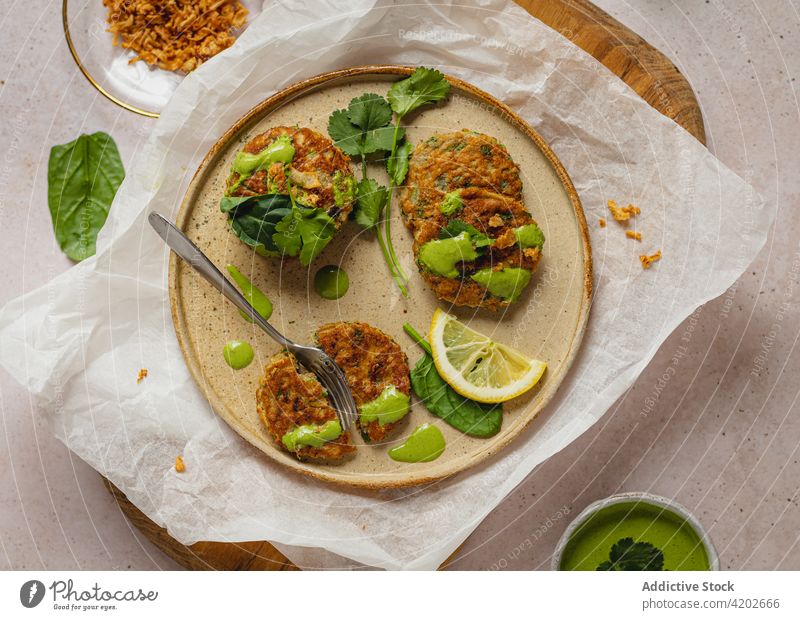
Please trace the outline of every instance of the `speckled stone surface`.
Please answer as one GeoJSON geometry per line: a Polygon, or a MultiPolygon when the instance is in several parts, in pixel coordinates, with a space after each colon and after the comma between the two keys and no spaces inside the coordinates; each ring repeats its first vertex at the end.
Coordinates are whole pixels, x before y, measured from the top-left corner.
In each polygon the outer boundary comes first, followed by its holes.
{"type": "MultiPolygon", "coordinates": [[[[795,77],[800,67],[800,16],[792,4],[752,0],[645,0],[638,2],[599,0],[599,5],[665,52],[692,82],[703,109],[710,149],[767,197],[779,224],[756,262],[727,294],[701,308],[672,335],[632,389],[588,433],[534,471],[469,537],[451,567],[455,569],[545,569],[557,541],[572,516],[592,501],[618,491],[644,490],[673,497],[693,511],[710,532],[726,569],[800,569],[799,415],[800,357],[794,346],[800,333],[798,213],[800,128],[795,77]]],[[[53,240],[46,199],[46,166],[50,146],[73,139],[78,133],[105,130],[115,137],[125,163],[140,148],[153,122],[123,111],[96,94],[74,67],[60,31],[60,2],[23,3],[18,0],[4,3],[0,13],[0,138],[5,150],[0,166],[0,231],[7,267],[0,271],[0,304],[45,282],[70,265],[53,240]]],[[[0,370],[0,406],[4,447],[0,452],[0,569],[174,569],[178,566],[142,539],[122,516],[97,474],[55,440],[32,408],[27,392],[0,370]]]]}

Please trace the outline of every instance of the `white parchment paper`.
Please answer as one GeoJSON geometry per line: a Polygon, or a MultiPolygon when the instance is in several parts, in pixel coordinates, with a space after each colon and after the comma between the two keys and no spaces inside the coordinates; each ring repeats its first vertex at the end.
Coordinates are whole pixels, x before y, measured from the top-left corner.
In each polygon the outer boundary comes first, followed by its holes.
{"type": "Polygon", "coordinates": [[[183,80],[144,148],[131,163],[98,246],[98,255],[6,306],[0,316],[0,353],[5,368],[32,392],[57,436],[74,452],[121,488],[140,509],[185,544],[200,540],[276,540],[292,557],[292,546],[322,548],[374,567],[434,569],[535,466],[577,438],[630,386],[670,332],[699,305],[727,290],[762,247],[770,223],[759,196],[682,129],[654,110],[588,55],[514,5],[494,0],[464,7],[419,3],[381,7],[370,1],[350,2],[347,10],[322,2],[270,2],[234,47],[183,80]],[[292,474],[255,451],[215,416],[190,378],[175,340],[166,297],[166,248],[146,224],[146,211],[174,214],[192,174],[213,142],[248,109],[279,89],[302,78],[342,67],[375,63],[425,64],[470,81],[508,103],[547,139],[568,170],[581,197],[591,229],[595,272],[595,301],[580,355],[556,398],[523,437],[483,467],[427,488],[377,493],[348,492],[292,474]],[[605,230],[596,226],[610,197],[643,208],[637,224],[647,240],[640,246],[624,238],[613,221],[605,230]],[[643,251],[663,250],[664,260],[644,272],[636,256],[643,251]],[[177,453],[192,465],[180,476],[171,466],[177,453]],[[140,367],[155,368],[141,387],[134,380],[140,367]]]}

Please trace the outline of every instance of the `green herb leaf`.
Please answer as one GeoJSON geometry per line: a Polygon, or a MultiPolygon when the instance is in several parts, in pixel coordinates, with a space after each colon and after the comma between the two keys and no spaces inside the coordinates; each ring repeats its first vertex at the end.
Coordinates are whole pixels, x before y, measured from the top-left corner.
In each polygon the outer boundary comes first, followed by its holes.
{"type": "Polygon", "coordinates": [[[501,429],[503,415],[502,404],[490,405],[476,402],[458,394],[441,378],[435,367],[432,357],[426,352],[412,370],[410,375],[413,389],[429,411],[460,431],[470,436],[484,438],[493,436],[501,429]]]}
{"type": "MultiPolygon", "coordinates": [[[[390,151],[392,147],[395,129],[395,125],[389,125],[368,130],[364,130],[352,123],[349,119],[347,110],[335,110],[329,118],[328,133],[338,147],[347,154],[354,157],[363,156],[382,151],[390,151]]],[[[401,127],[398,132],[399,139],[404,136],[405,130],[401,127]]]]}
{"type": "Polygon", "coordinates": [[[362,180],[358,185],[357,196],[357,201],[355,209],[355,219],[358,224],[367,229],[372,228],[376,226],[385,207],[388,201],[388,190],[384,187],[378,185],[376,181],[367,178],[362,180]]]}
{"type": "Polygon", "coordinates": [[[321,209],[308,208],[293,206],[290,214],[283,218],[275,227],[275,234],[271,237],[283,254],[291,256],[298,256],[302,265],[307,266],[318,256],[331,240],[335,231],[334,221],[321,209]]]}
{"type": "Polygon", "coordinates": [[[633,538],[628,537],[619,540],[612,547],[609,554],[609,560],[603,562],[597,567],[598,571],[614,570],[621,571],[663,571],[664,557],[663,552],[650,543],[646,542],[634,542],[633,538]]]}
{"type": "Polygon", "coordinates": [[[292,206],[289,196],[281,194],[270,194],[245,197],[223,197],[220,202],[220,210],[228,215],[232,231],[243,242],[252,247],[260,254],[264,256],[276,256],[282,252],[273,239],[278,224],[291,214],[292,206]]]}
{"type": "Polygon", "coordinates": [[[387,171],[391,178],[394,186],[402,186],[408,172],[409,162],[409,158],[412,148],[411,143],[404,141],[396,147],[394,155],[389,157],[386,162],[387,171]]]}
{"type": "Polygon", "coordinates": [[[389,104],[384,97],[373,93],[365,93],[365,94],[352,100],[348,106],[347,115],[351,123],[366,131],[383,127],[391,121],[392,115],[392,110],[389,104]]]}
{"type": "Polygon", "coordinates": [[[117,147],[112,137],[102,131],[89,135],[83,134],[75,140],[66,144],[52,147],[48,165],[48,203],[55,235],[60,247],[71,260],[80,261],[95,254],[97,236],[104,224],[115,195],[125,175],[117,147]]]}
{"type": "Polygon", "coordinates": [[[338,147],[346,154],[352,156],[357,156],[361,154],[361,147],[362,129],[352,123],[349,119],[347,110],[335,110],[329,117],[328,126],[328,134],[338,147]]]}
{"type": "Polygon", "coordinates": [[[439,101],[445,98],[449,92],[450,86],[442,73],[434,69],[419,67],[407,78],[393,84],[388,93],[387,97],[392,109],[398,116],[402,117],[425,104],[439,101]]]}
{"type": "Polygon", "coordinates": [[[456,237],[465,231],[468,234],[473,245],[476,249],[491,246],[495,241],[479,231],[473,226],[459,219],[454,219],[448,223],[445,227],[440,230],[439,238],[443,239],[456,237]]]}

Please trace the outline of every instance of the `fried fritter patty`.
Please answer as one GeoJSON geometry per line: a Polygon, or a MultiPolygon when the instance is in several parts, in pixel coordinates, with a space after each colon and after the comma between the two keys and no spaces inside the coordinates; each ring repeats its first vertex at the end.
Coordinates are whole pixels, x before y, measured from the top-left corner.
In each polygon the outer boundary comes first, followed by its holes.
{"type": "Polygon", "coordinates": [[[537,268],[542,252],[537,247],[521,248],[517,241],[515,229],[522,226],[536,223],[521,202],[480,188],[461,189],[459,195],[464,207],[449,216],[443,215],[437,206],[444,198],[445,192],[430,193],[429,197],[434,207],[426,209],[427,216],[419,219],[414,230],[414,252],[417,259],[422,245],[430,241],[438,239],[443,228],[455,220],[459,220],[495,241],[483,249],[483,254],[471,261],[464,261],[456,266],[460,278],[450,278],[431,273],[418,261],[421,275],[440,299],[459,305],[488,308],[494,310],[509,306],[511,302],[492,295],[482,286],[470,279],[470,275],[484,268],[491,268],[496,271],[506,268],[522,268],[533,272],[537,268]]]}
{"type": "Polygon", "coordinates": [[[406,185],[400,195],[400,203],[408,225],[413,229],[417,218],[424,217],[425,204],[419,204],[427,189],[446,192],[464,188],[482,188],[518,201],[522,201],[522,184],[519,168],[507,151],[495,138],[465,129],[461,131],[448,134],[435,135],[416,146],[410,159],[406,185]]]}
{"type": "MultiPolygon", "coordinates": [[[[380,330],[365,323],[357,322],[338,322],[321,326],[316,332],[316,340],[321,348],[340,366],[345,374],[357,405],[360,406],[378,398],[386,387],[394,386],[405,395],[410,396],[410,373],[407,357],[398,344],[389,336],[380,330]]],[[[401,422],[382,424],[377,420],[361,427],[361,431],[373,441],[381,441],[401,422]]]]}
{"type": "MultiPolygon", "coordinates": [[[[266,367],[256,395],[258,413],[272,437],[281,449],[286,450],[281,437],[298,426],[307,425],[321,425],[329,421],[338,419],[336,413],[329,403],[322,386],[312,373],[300,372],[294,356],[285,351],[272,357],[266,367]]],[[[294,453],[299,460],[307,459],[331,461],[341,459],[355,450],[348,432],[344,432],[337,439],[327,442],[320,447],[304,446],[294,453]]]]}
{"type": "MultiPolygon", "coordinates": [[[[301,205],[323,209],[336,222],[337,228],[346,220],[353,206],[353,200],[346,200],[337,206],[336,201],[335,179],[342,185],[348,179],[353,179],[349,157],[336,147],[330,139],[308,128],[278,126],[258,135],[245,144],[243,151],[253,154],[261,152],[280,136],[289,136],[296,151],[288,168],[288,175],[294,197],[301,205]]],[[[232,171],[227,183],[227,188],[236,187],[230,194],[236,196],[249,196],[273,193],[288,194],[287,173],[283,163],[275,163],[266,170],[259,170],[236,188],[240,175],[232,171]]]]}

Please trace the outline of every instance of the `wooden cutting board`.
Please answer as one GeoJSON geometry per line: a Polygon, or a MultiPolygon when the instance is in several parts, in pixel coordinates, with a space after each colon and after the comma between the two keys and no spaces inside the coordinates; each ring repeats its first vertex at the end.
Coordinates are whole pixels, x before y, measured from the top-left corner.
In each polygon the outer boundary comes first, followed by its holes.
{"type": "MultiPolygon", "coordinates": [[[[695,96],[689,84],[673,63],[639,36],[586,0],[516,0],[529,13],[562,34],[591,55],[619,77],[653,107],[679,124],[705,145],[705,132],[701,113],[695,96]]],[[[124,514],[147,538],[167,555],[186,568],[200,570],[299,570],[289,560],[269,543],[262,541],[239,543],[200,542],[190,546],[180,544],[133,505],[120,490],[106,480],[106,484],[124,514]]],[[[457,550],[443,566],[444,567],[458,554],[457,550]]]]}

